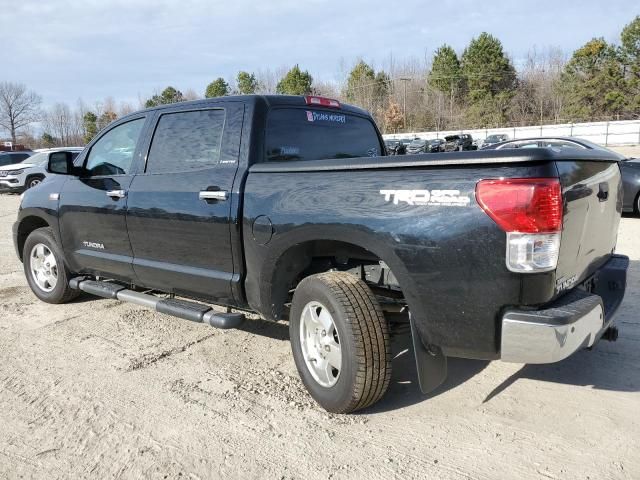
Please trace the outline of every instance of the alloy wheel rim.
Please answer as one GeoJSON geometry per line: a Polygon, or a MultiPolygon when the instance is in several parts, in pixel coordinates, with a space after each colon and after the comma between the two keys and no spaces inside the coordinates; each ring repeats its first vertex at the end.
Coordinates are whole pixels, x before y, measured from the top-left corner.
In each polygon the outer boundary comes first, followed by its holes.
{"type": "Polygon", "coordinates": [[[30,188],[34,187],[42,182],[41,181],[40,179],[32,179],[29,185],[30,188]]]}
{"type": "Polygon", "coordinates": [[[37,243],[32,249],[30,255],[30,267],[33,280],[40,289],[45,292],[51,292],[57,284],[58,278],[58,267],[55,257],[49,247],[42,243],[37,243]]]}
{"type": "Polygon", "coordinates": [[[316,301],[311,301],[303,308],[300,321],[300,342],[305,363],[314,380],[322,386],[328,388],[336,384],[340,375],[342,364],[342,358],[340,340],[332,315],[324,305],[316,301]]]}

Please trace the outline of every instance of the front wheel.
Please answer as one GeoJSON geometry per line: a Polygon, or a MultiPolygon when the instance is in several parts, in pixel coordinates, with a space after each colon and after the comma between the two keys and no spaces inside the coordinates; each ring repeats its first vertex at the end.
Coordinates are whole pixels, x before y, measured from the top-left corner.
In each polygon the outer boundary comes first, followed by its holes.
{"type": "Polygon", "coordinates": [[[42,301],[55,304],[65,303],[78,296],[79,292],[69,287],[70,274],[64,264],[62,255],[50,228],[40,228],[35,230],[28,236],[23,249],[23,264],[26,277],[32,291],[42,301]]]}
{"type": "Polygon", "coordinates": [[[28,178],[26,182],[26,189],[29,189],[34,187],[38,185],[43,182],[44,177],[40,176],[35,176],[28,178]]]}
{"type": "Polygon", "coordinates": [[[293,297],[290,320],[290,335],[294,359],[302,381],[313,398],[327,411],[335,413],[347,413],[367,407],[378,401],[387,390],[391,376],[391,352],[388,326],[377,300],[365,282],[350,274],[343,272],[327,272],[304,278],[297,287],[293,297]]]}

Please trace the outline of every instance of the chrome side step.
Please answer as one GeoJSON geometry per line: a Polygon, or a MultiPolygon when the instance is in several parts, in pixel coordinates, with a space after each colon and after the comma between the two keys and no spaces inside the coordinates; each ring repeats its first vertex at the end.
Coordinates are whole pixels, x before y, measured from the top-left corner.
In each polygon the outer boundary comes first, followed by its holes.
{"type": "Polygon", "coordinates": [[[154,309],[159,312],[199,323],[206,323],[215,328],[226,329],[237,328],[244,322],[245,316],[240,313],[223,313],[214,311],[207,305],[183,300],[159,298],[153,295],[134,291],[115,283],[91,280],[87,277],[75,277],[69,281],[70,288],[82,290],[87,293],[105,298],[114,299],[133,303],[154,309]]]}

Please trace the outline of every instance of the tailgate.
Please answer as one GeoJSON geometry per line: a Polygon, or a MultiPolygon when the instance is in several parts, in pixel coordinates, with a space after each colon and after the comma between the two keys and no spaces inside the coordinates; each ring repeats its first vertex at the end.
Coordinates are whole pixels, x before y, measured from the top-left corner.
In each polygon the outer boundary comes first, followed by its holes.
{"type": "Polygon", "coordinates": [[[622,188],[620,170],[617,162],[595,161],[559,161],[557,165],[564,198],[564,212],[562,236],[556,276],[556,294],[569,289],[585,280],[607,261],[615,248],[622,205],[622,188]]]}

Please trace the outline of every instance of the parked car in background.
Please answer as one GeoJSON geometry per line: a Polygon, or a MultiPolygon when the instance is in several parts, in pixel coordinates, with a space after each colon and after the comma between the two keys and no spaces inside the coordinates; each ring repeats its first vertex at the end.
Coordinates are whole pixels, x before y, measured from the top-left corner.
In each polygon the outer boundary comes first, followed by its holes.
{"type": "MultiPolygon", "coordinates": [[[[600,149],[606,148],[589,141],[580,138],[570,137],[531,137],[533,138],[515,139],[490,145],[486,149],[522,148],[539,148],[544,147],[560,149],[565,148],[600,149]]],[[[626,158],[620,155],[621,159],[626,158]]]]}
{"type": "Polygon", "coordinates": [[[455,135],[445,136],[445,142],[446,140],[444,151],[447,152],[456,151],[471,150],[478,149],[473,143],[473,137],[469,134],[459,134],[455,135]]]}
{"type": "Polygon", "coordinates": [[[395,151],[398,144],[399,144],[399,140],[391,139],[393,140],[385,140],[384,142],[386,150],[389,156],[390,155],[395,155],[395,151]]]}
{"type": "Polygon", "coordinates": [[[487,137],[481,144],[481,148],[487,148],[492,145],[495,144],[507,141],[509,140],[509,136],[506,134],[492,134],[487,137]]]}
{"type": "Polygon", "coordinates": [[[429,145],[428,140],[420,139],[421,138],[416,138],[408,145],[407,150],[407,154],[412,154],[427,153],[428,145],[429,145]]]}
{"type": "Polygon", "coordinates": [[[385,140],[385,145],[387,149],[388,155],[404,155],[406,152],[406,146],[403,142],[403,140],[394,139],[385,140]]]}
{"type": "Polygon", "coordinates": [[[640,159],[629,159],[602,146],[581,138],[567,137],[538,137],[524,139],[512,140],[488,146],[486,149],[505,149],[516,148],[521,149],[546,147],[561,150],[569,149],[604,150],[619,157],[619,162],[622,178],[623,192],[624,190],[622,211],[640,214],[640,159]]]}
{"type": "Polygon", "coordinates": [[[0,167],[8,165],[17,164],[22,162],[34,154],[34,152],[29,150],[24,151],[18,151],[4,152],[0,152],[0,167]]]}
{"type": "Polygon", "coordinates": [[[443,139],[431,139],[433,140],[429,140],[428,152],[433,153],[440,152],[444,152],[445,140],[443,139]]]}
{"type": "Polygon", "coordinates": [[[640,159],[634,158],[622,160],[620,163],[620,167],[622,176],[624,197],[623,195],[623,211],[633,213],[640,214],[640,159]]]}
{"type": "Polygon", "coordinates": [[[40,183],[46,178],[47,174],[46,168],[51,152],[71,152],[73,159],[82,151],[82,147],[69,147],[67,148],[58,148],[42,150],[37,153],[33,154],[20,163],[16,163],[8,165],[0,166],[0,190],[19,193],[40,183]]]}

